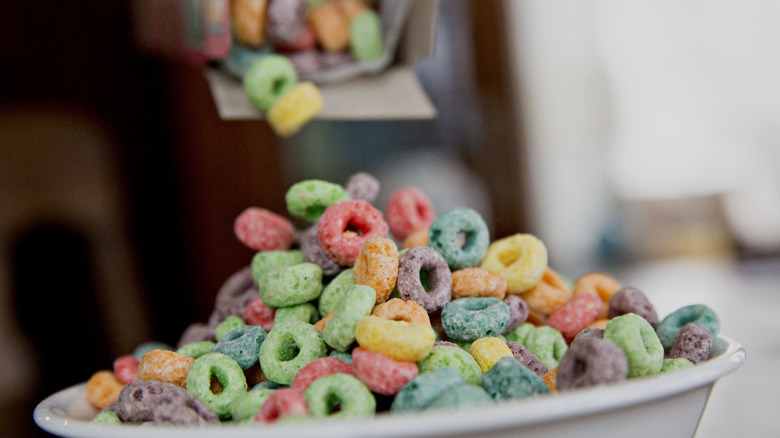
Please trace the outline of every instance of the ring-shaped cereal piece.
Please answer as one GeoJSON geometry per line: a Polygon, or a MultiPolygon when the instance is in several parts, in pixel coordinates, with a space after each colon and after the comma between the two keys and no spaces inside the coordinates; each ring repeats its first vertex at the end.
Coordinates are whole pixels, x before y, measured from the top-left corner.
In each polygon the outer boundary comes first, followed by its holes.
{"type": "Polygon", "coordinates": [[[574,342],[561,359],[556,376],[556,387],[562,391],[604,384],[615,383],[627,379],[628,362],[623,351],[611,341],[595,337],[581,338],[574,342]]]}
{"type": "Polygon", "coordinates": [[[371,315],[381,318],[390,320],[412,322],[420,323],[430,326],[431,324],[429,314],[424,308],[414,301],[405,301],[399,298],[393,298],[375,306],[371,315]]]}
{"type": "Polygon", "coordinates": [[[452,271],[470,267],[478,266],[485,256],[489,246],[489,232],[486,224],[481,216],[474,210],[467,208],[456,208],[436,218],[429,228],[428,246],[439,252],[447,263],[452,271]],[[464,240],[462,246],[460,240],[462,236],[464,240]]]}
{"type": "Polygon", "coordinates": [[[364,243],[372,237],[388,237],[388,226],[383,217],[381,212],[366,201],[358,200],[346,200],[330,205],[324,212],[317,223],[318,239],[321,247],[330,258],[343,265],[352,266],[364,243]]]}
{"type": "Polygon", "coordinates": [[[469,353],[473,356],[480,367],[483,373],[489,371],[498,361],[504,357],[511,357],[514,361],[514,354],[505,341],[497,337],[486,336],[478,339],[473,342],[469,349],[469,353]]]}
{"type": "Polygon", "coordinates": [[[525,292],[530,289],[542,279],[548,264],[548,256],[546,247],[542,241],[533,235],[519,233],[495,241],[489,246],[480,267],[496,272],[507,281],[507,293],[514,294],[525,292]]]}
{"type": "Polygon", "coordinates": [[[200,357],[193,362],[186,379],[186,388],[189,393],[206,404],[220,419],[229,418],[232,401],[247,391],[247,385],[246,378],[242,369],[232,358],[221,353],[213,352],[200,357]],[[212,378],[216,378],[222,387],[222,391],[215,395],[211,388],[212,378]]]}
{"type": "Polygon", "coordinates": [[[649,376],[658,374],[663,364],[664,354],[664,347],[649,322],[640,316],[632,313],[613,318],[609,321],[604,332],[604,339],[611,341],[623,350],[628,361],[628,378],[649,376]]]}
{"type": "Polygon", "coordinates": [[[362,285],[353,285],[348,290],[343,300],[339,302],[334,311],[333,317],[325,323],[322,336],[326,343],[336,350],[344,352],[352,345],[356,338],[356,329],[360,320],[364,317],[370,315],[375,303],[376,297],[376,293],[371,287],[362,285]]]}
{"type": "Polygon", "coordinates": [[[256,253],[253,257],[250,265],[251,269],[252,278],[258,287],[262,284],[263,276],[268,273],[305,262],[302,250],[298,250],[276,251],[261,251],[256,253]]]}
{"type": "Polygon", "coordinates": [[[703,304],[696,304],[683,307],[676,310],[664,318],[656,327],[656,331],[661,342],[665,350],[669,351],[676,343],[679,332],[686,324],[691,323],[700,325],[706,327],[713,334],[713,338],[717,337],[720,327],[720,322],[716,313],[709,307],[703,304]]]}
{"type": "Polygon", "coordinates": [[[541,377],[549,371],[547,367],[532,353],[523,345],[517,342],[507,341],[506,343],[512,352],[515,359],[529,369],[541,377]]]}
{"type": "Polygon", "coordinates": [[[496,298],[469,297],[451,301],[444,308],[441,315],[442,327],[449,338],[459,341],[470,341],[487,336],[496,337],[504,333],[509,322],[510,314],[509,308],[503,301],[496,298]]]}
{"type": "Polygon", "coordinates": [[[329,276],[335,276],[346,268],[330,258],[321,247],[317,235],[317,226],[313,225],[301,234],[299,240],[299,244],[306,262],[317,264],[322,270],[324,275],[329,276]]]}
{"type": "Polygon", "coordinates": [[[482,376],[481,381],[481,385],[490,396],[496,401],[525,398],[539,394],[546,394],[550,392],[549,388],[540,375],[529,369],[513,358],[507,356],[501,358],[487,371],[482,376]]]}
{"type": "Polygon", "coordinates": [[[125,385],[118,380],[112,371],[106,370],[102,370],[93,374],[87,382],[86,387],[86,397],[90,404],[100,409],[104,408],[117,400],[121,391],[125,385]]]}
{"type": "Polygon", "coordinates": [[[329,356],[316,359],[298,371],[289,387],[301,393],[303,393],[313,381],[325,376],[337,373],[352,374],[353,372],[352,365],[338,358],[329,356]]]}
{"type": "Polygon", "coordinates": [[[591,294],[582,294],[573,297],[570,301],[550,315],[547,321],[548,325],[556,329],[563,335],[567,342],[571,342],[578,333],[584,329],[596,319],[602,311],[602,302],[599,296],[591,294]]]}
{"type": "Polygon", "coordinates": [[[368,316],[363,318],[358,322],[355,332],[355,337],[359,345],[366,349],[380,353],[396,360],[405,361],[419,361],[428,355],[432,348],[436,339],[435,331],[428,325],[416,323],[408,323],[404,321],[395,321],[379,318],[375,316],[368,316]]]}
{"type": "Polygon", "coordinates": [[[399,269],[399,258],[397,246],[392,240],[381,237],[373,237],[364,243],[354,264],[354,275],[356,283],[372,287],[376,292],[376,304],[386,301],[395,287],[399,269]]]}
{"type": "Polygon", "coordinates": [[[645,318],[654,327],[658,326],[659,320],[658,315],[653,305],[644,293],[638,289],[633,287],[623,287],[610,298],[607,304],[607,317],[610,318],[629,313],[634,313],[645,318]]]}
{"type": "Polygon", "coordinates": [[[391,412],[411,412],[424,410],[443,394],[451,389],[465,384],[463,379],[456,369],[448,366],[445,366],[420,374],[401,389],[394,399],[391,405],[391,412]]]}
{"type": "Polygon", "coordinates": [[[363,172],[359,172],[352,175],[345,186],[345,189],[352,199],[362,200],[373,204],[377,197],[380,191],[380,183],[378,179],[369,173],[363,172]]]}
{"type": "Polygon", "coordinates": [[[546,318],[555,311],[564,305],[571,299],[572,293],[570,288],[559,274],[553,269],[548,267],[545,270],[540,281],[530,289],[520,294],[520,295],[527,304],[529,309],[529,320],[533,314],[538,318],[543,320],[538,322],[546,323],[546,318]]]}
{"type": "Polygon", "coordinates": [[[376,411],[376,400],[370,390],[357,378],[349,374],[337,373],[314,380],[303,393],[311,416],[319,418],[325,417],[342,418],[367,417],[374,415],[376,411]],[[341,407],[338,411],[334,412],[334,406],[341,407]]]}
{"type": "Polygon", "coordinates": [[[262,369],[268,379],[274,382],[289,385],[298,371],[313,361],[327,355],[327,347],[321,335],[314,326],[295,319],[291,319],[283,322],[277,323],[261,345],[259,356],[262,369]]]}
{"type": "Polygon", "coordinates": [[[323,273],[321,268],[315,264],[305,262],[268,273],[264,277],[259,293],[265,305],[273,307],[285,307],[305,303],[318,298],[323,289],[322,282],[323,273]]]}
{"type": "Polygon", "coordinates": [[[622,287],[621,283],[610,275],[599,272],[591,272],[581,276],[575,281],[572,289],[573,295],[577,295],[585,293],[597,294],[601,299],[604,304],[600,317],[604,318],[608,317],[608,312],[609,302],[613,295],[619,291],[622,287]]]}
{"type": "Polygon", "coordinates": [[[306,416],[308,412],[306,400],[300,392],[289,388],[284,388],[276,390],[270,394],[261,407],[254,419],[255,422],[266,423],[272,423],[289,416],[306,416]]]}
{"type": "Polygon", "coordinates": [[[288,58],[282,55],[270,54],[255,60],[243,76],[243,85],[248,99],[256,108],[262,111],[268,110],[274,103],[291,89],[298,81],[298,76],[294,66],[288,58]]]}
{"type": "Polygon", "coordinates": [[[465,350],[452,343],[439,341],[435,343],[429,354],[424,358],[416,363],[420,374],[430,372],[439,368],[446,367],[452,367],[458,372],[467,384],[480,385],[481,381],[482,372],[481,368],[472,355],[465,350]]]}
{"type": "Polygon", "coordinates": [[[446,261],[442,255],[431,247],[418,246],[405,251],[401,256],[399,262],[397,286],[400,297],[404,300],[411,300],[419,304],[429,313],[442,309],[452,298],[452,274],[446,261]],[[428,286],[427,291],[421,280],[421,275],[426,275],[428,286]]]}
{"type": "Polygon", "coordinates": [[[457,299],[467,297],[491,297],[501,299],[505,298],[507,286],[506,280],[498,274],[492,271],[483,268],[475,267],[470,268],[466,268],[452,272],[452,299],[457,299]]]}
{"type": "Polygon", "coordinates": [[[181,387],[185,387],[188,374],[194,361],[191,357],[185,356],[172,351],[156,349],[143,355],[138,364],[137,373],[139,380],[146,380],[159,381],[174,384],[181,387]]]}
{"type": "Polygon", "coordinates": [[[309,302],[286,307],[277,308],[274,321],[277,322],[281,322],[290,319],[295,319],[310,324],[314,324],[320,320],[320,315],[315,306],[309,302]]]}
{"type": "Polygon", "coordinates": [[[253,388],[235,399],[231,405],[231,420],[234,422],[243,422],[249,420],[253,420],[259,411],[264,403],[275,390],[267,388],[253,388]]]}
{"type": "Polygon", "coordinates": [[[231,357],[243,370],[247,370],[258,363],[260,348],[266,337],[266,332],[262,327],[256,326],[242,326],[234,329],[221,338],[212,349],[213,352],[218,352],[231,357]]]}
{"type": "Polygon", "coordinates": [[[314,224],[321,216],[328,207],[338,202],[350,199],[349,195],[343,187],[337,184],[320,180],[306,180],[297,183],[291,186],[286,193],[285,199],[289,213],[293,216],[307,221],[314,224]]]}
{"type": "Polygon", "coordinates": [[[337,305],[343,298],[350,287],[356,284],[354,273],[354,268],[348,268],[341,272],[324,287],[318,300],[318,309],[321,316],[327,315],[334,310],[337,305]]]}
{"type": "Polygon", "coordinates": [[[402,245],[403,249],[409,249],[416,246],[428,246],[429,228],[423,228],[412,233],[407,236],[403,241],[402,245]]]}
{"type": "Polygon", "coordinates": [[[414,361],[399,361],[376,352],[356,346],[352,353],[353,360],[352,365],[353,375],[365,384],[372,392],[388,396],[397,394],[406,384],[418,375],[418,367],[414,361]]]}
{"type": "Polygon", "coordinates": [[[412,233],[421,229],[428,228],[433,222],[435,218],[435,214],[431,200],[418,188],[412,186],[408,186],[397,190],[390,195],[385,207],[387,221],[392,235],[399,241],[403,241],[412,233]]]}
{"type": "Polygon", "coordinates": [[[294,242],[295,232],[292,223],[286,218],[263,208],[249,207],[236,217],[234,224],[234,232],[239,241],[249,248],[258,251],[288,250],[294,242]]]}
{"type": "Polygon", "coordinates": [[[707,328],[698,324],[688,323],[679,331],[677,341],[670,350],[667,357],[672,359],[681,358],[687,359],[694,364],[701,362],[709,358],[713,340],[712,332],[707,328]]]}
{"type": "Polygon", "coordinates": [[[508,325],[504,333],[506,333],[512,330],[522,324],[525,323],[529,315],[529,308],[527,303],[518,295],[507,295],[503,300],[508,306],[510,310],[510,317],[508,325]]]}

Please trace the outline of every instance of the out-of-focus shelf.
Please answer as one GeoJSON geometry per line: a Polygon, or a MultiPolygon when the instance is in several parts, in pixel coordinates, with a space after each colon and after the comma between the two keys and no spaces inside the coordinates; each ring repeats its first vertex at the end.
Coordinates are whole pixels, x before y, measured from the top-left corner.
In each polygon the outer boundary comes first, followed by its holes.
{"type": "MultiPolygon", "coordinates": [[[[437,112],[411,66],[402,65],[392,67],[378,75],[368,75],[337,83],[329,83],[320,86],[324,101],[324,107],[316,118],[322,120],[350,120],[431,119],[436,117],[437,112]]],[[[251,105],[239,80],[216,68],[208,68],[205,73],[220,117],[226,120],[262,119],[263,115],[251,105]]]]}

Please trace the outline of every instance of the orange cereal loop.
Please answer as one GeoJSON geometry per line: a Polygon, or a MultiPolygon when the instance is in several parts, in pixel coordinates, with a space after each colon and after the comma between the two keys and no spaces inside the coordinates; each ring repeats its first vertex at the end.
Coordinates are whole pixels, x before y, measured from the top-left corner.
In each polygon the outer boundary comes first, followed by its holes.
{"type": "Polygon", "coordinates": [[[191,366],[195,359],[190,357],[184,356],[172,351],[155,349],[143,355],[138,366],[138,376],[139,380],[147,380],[171,383],[184,388],[186,387],[186,378],[191,366]]]}
{"type": "Polygon", "coordinates": [[[335,311],[330,311],[326,316],[322,318],[314,324],[315,328],[321,333],[323,332],[325,324],[333,318],[334,316],[335,311]]]}
{"type": "Polygon", "coordinates": [[[381,237],[373,237],[364,243],[354,265],[354,275],[356,284],[368,286],[374,289],[377,297],[376,302],[380,303],[386,301],[395,287],[399,268],[399,256],[397,246],[392,240],[381,237]]]}
{"type": "Polygon", "coordinates": [[[254,47],[260,47],[263,43],[265,39],[265,28],[267,0],[234,0],[231,9],[234,35],[236,39],[247,46],[254,47]]]}
{"type": "Polygon", "coordinates": [[[101,410],[118,399],[120,391],[125,386],[115,378],[113,371],[103,370],[93,374],[87,382],[86,387],[86,397],[89,403],[101,410]]]}
{"type": "Polygon", "coordinates": [[[466,297],[492,297],[502,299],[506,296],[507,284],[505,279],[497,273],[483,268],[471,267],[458,270],[452,273],[452,299],[456,299],[466,297]]]}
{"type": "Polygon", "coordinates": [[[429,228],[425,228],[413,232],[407,236],[402,245],[404,249],[408,249],[417,246],[427,246],[428,244],[429,228]]]}
{"type": "Polygon", "coordinates": [[[572,293],[567,284],[560,275],[551,268],[547,267],[540,281],[533,287],[527,291],[519,295],[528,303],[529,311],[545,319],[552,313],[564,305],[570,300],[572,293]]]}
{"type": "Polygon", "coordinates": [[[427,311],[419,304],[411,300],[407,301],[397,298],[393,298],[374,307],[371,315],[376,316],[380,318],[397,321],[416,322],[431,326],[431,322],[427,311]]]}
{"type": "Polygon", "coordinates": [[[598,272],[592,272],[583,275],[576,280],[573,287],[574,296],[583,293],[594,293],[599,295],[604,304],[600,318],[606,318],[608,314],[608,302],[613,295],[621,289],[622,284],[609,275],[598,272]]]}
{"type": "Polygon", "coordinates": [[[322,47],[327,51],[332,52],[338,52],[344,50],[348,47],[350,39],[349,22],[338,6],[332,2],[326,1],[309,8],[307,17],[317,36],[317,39],[322,47]]]}
{"type": "Polygon", "coordinates": [[[593,328],[598,328],[603,330],[606,329],[606,326],[610,319],[606,318],[599,318],[587,326],[586,328],[595,327],[593,328]]]}
{"type": "Polygon", "coordinates": [[[336,5],[337,5],[349,22],[356,16],[370,8],[361,0],[333,0],[336,5]]]}
{"type": "Polygon", "coordinates": [[[558,367],[555,367],[543,375],[542,378],[549,388],[551,393],[557,393],[557,387],[556,382],[558,367]]]}

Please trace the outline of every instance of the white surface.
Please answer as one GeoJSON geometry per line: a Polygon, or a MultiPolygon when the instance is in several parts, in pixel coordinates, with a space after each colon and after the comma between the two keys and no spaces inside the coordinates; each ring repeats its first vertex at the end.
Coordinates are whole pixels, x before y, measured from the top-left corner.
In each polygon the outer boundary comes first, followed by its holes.
{"type": "MultiPolygon", "coordinates": [[[[650,378],[639,379],[619,384],[512,402],[500,403],[487,407],[455,411],[428,412],[417,414],[382,414],[367,420],[314,421],[305,424],[266,426],[275,435],[283,435],[288,438],[313,436],[330,437],[476,436],[483,437],[516,435],[526,437],[558,437],[582,434],[582,429],[601,437],[643,436],[688,437],[693,435],[714,382],[739,367],[746,357],[741,344],[721,336],[713,351],[721,354],[692,369],[650,378]]],[[[66,414],[71,401],[83,397],[84,383],[54,394],[39,404],[34,413],[36,423],[51,433],[65,437],[92,438],[113,438],[138,436],[142,427],[144,438],[186,438],[209,437],[242,438],[257,437],[261,429],[256,426],[218,426],[195,429],[118,425],[100,425],[73,419],[66,414]]]]}

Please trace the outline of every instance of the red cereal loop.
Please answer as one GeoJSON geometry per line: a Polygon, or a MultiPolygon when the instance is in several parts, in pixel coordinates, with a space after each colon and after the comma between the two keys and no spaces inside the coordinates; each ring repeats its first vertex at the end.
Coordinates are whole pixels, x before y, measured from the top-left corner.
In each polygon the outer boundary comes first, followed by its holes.
{"type": "Polygon", "coordinates": [[[598,295],[585,293],[573,297],[569,302],[562,307],[551,314],[547,321],[548,325],[561,332],[567,342],[571,342],[578,333],[596,320],[602,310],[602,303],[601,299],[598,295]]]}
{"type": "Polygon", "coordinates": [[[126,384],[138,380],[138,372],[137,372],[139,361],[134,355],[124,355],[116,359],[113,363],[113,371],[116,378],[120,383],[126,384]]]}
{"type": "Polygon", "coordinates": [[[354,376],[363,382],[371,391],[384,395],[395,395],[410,381],[418,375],[418,369],[416,363],[412,361],[399,361],[375,352],[357,346],[353,351],[352,356],[353,362],[352,364],[354,376]]]}
{"type": "Polygon", "coordinates": [[[236,219],[234,223],[234,231],[239,241],[253,250],[260,251],[287,250],[292,246],[295,234],[293,225],[288,219],[272,212],[268,210],[256,207],[249,207],[242,212],[236,219]]]}
{"type": "Polygon", "coordinates": [[[388,224],[393,235],[398,241],[403,241],[411,234],[416,231],[429,227],[433,222],[435,218],[435,214],[431,200],[422,191],[415,187],[409,186],[400,189],[394,192],[389,198],[386,205],[386,215],[388,224]]]}
{"type": "Polygon", "coordinates": [[[271,423],[275,422],[281,418],[292,415],[300,415],[304,416],[308,414],[306,403],[302,393],[289,388],[285,388],[276,390],[268,397],[253,421],[263,423],[271,423]]]}
{"type": "Polygon", "coordinates": [[[366,241],[374,237],[388,237],[388,226],[380,211],[364,200],[346,200],[330,205],[324,212],[317,223],[317,232],[320,245],[327,255],[341,265],[352,266],[357,258],[361,248],[366,241]]]}
{"type": "Polygon", "coordinates": [[[265,305],[262,299],[258,297],[249,302],[244,310],[243,317],[244,322],[248,325],[261,326],[267,333],[271,330],[273,326],[275,316],[276,308],[269,307],[265,305]]]}
{"type": "Polygon", "coordinates": [[[339,373],[348,374],[352,374],[353,370],[350,364],[334,357],[322,357],[311,362],[302,368],[296,373],[290,386],[290,388],[299,392],[302,394],[314,380],[329,375],[339,373]]]}

